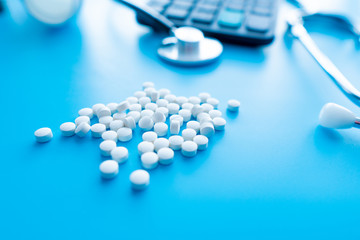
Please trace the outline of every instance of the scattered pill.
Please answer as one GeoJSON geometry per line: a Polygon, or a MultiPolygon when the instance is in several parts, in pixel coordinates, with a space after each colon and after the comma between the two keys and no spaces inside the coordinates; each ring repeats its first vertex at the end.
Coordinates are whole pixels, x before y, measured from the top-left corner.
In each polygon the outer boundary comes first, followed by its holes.
{"type": "Polygon", "coordinates": [[[113,140],[111,141],[117,142],[118,138],[117,132],[113,131],[114,130],[111,130],[103,132],[101,136],[103,140],[113,140]]]}
{"type": "Polygon", "coordinates": [[[215,131],[213,124],[209,122],[204,122],[206,123],[201,124],[200,129],[200,134],[205,136],[209,138],[210,137],[214,135],[215,131]]]}
{"type": "Polygon", "coordinates": [[[228,101],[227,110],[234,112],[238,111],[240,106],[240,102],[238,100],[232,99],[228,101]]]}
{"type": "Polygon", "coordinates": [[[204,103],[200,106],[202,106],[204,112],[208,113],[209,112],[214,109],[214,106],[208,103],[204,103]]]}
{"type": "Polygon", "coordinates": [[[113,120],[121,120],[125,119],[126,115],[127,114],[123,112],[121,113],[117,113],[113,114],[113,120]]]}
{"type": "Polygon", "coordinates": [[[193,139],[196,135],[197,134],[195,130],[190,128],[187,128],[182,131],[182,136],[185,141],[189,140],[193,140],[193,139]]]}
{"type": "Polygon", "coordinates": [[[195,104],[191,110],[192,115],[195,117],[197,117],[197,115],[204,111],[202,107],[202,106],[197,104],[196,106],[195,104]]]}
{"type": "Polygon", "coordinates": [[[142,107],[143,108],[144,108],[146,104],[151,102],[151,99],[148,97],[142,97],[139,99],[139,103],[142,107]]]}
{"type": "Polygon", "coordinates": [[[174,152],[171,148],[165,147],[158,150],[157,154],[159,158],[159,163],[164,165],[168,165],[172,163],[174,158],[174,152]]]}
{"type": "Polygon", "coordinates": [[[195,142],[191,141],[186,141],[182,143],[181,148],[181,152],[184,156],[189,157],[194,157],[196,155],[198,146],[197,145],[195,142]]]}
{"type": "Polygon", "coordinates": [[[101,123],[105,125],[108,130],[110,128],[110,124],[113,120],[113,117],[109,116],[103,116],[105,117],[101,117],[99,120],[99,123],[101,123]]]}
{"type": "Polygon", "coordinates": [[[151,92],[151,93],[150,97],[152,102],[155,102],[159,99],[160,95],[158,91],[155,91],[151,92]]]}
{"type": "Polygon", "coordinates": [[[203,135],[196,135],[193,139],[193,140],[198,146],[198,150],[205,150],[208,146],[208,141],[209,141],[207,137],[203,135]]]}
{"type": "Polygon", "coordinates": [[[50,128],[45,127],[43,128],[37,129],[34,133],[35,137],[37,142],[44,143],[49,141],[53,138],[53,134],[50,128]]]}
{"type": "Polygon", "coordinates": [[[90,118],[87,116],[80,116],[76,118],[75,121],[76,126],[77,126],[84,122],[90,124],[90,118]]]}
{"type": "Polygon", "coordinates": [[[130,128],[124,127],[122,128],[121,128],[117,131],[118,139],[119,141],[124,142],[130,141],[132,138],[132,130],[130,128]]]}
{"type": "Polygon", "coordinates": [[[94,112],[92,109],[93,108],[83,108],[78,111],[79,116],[86,116],[90,118],[91,119],[93,118],[94,112]]]}
{"type": "Polygon", "coordinates": [[[122,101],[122,102],[118,104],[117,108],[118,112],[123,112],[128,109],[130,105],[128,101],[122,101]]]}
{"type": "Polygon", "coordinates": [[[117,108],[118,104],[116,103],[109,103],[105,106],[110,109],[112,115],[113,114],[117,111],[117,108]]]}
{"type": "Polygon", "coordinates": [[[129,107],[129,111],[136,111],[141,112],[142,108],[142,106],[141,105],[136,103],[137,104],[131,104],[129,107]]]}
{"type": "Polygon", "coordinates": [[[66,137],[73,136],[75,134],[76,124],[75,124],[72,122],[66,122],[60,125],[60,130],[63,136],[68,136],[66,137]]]}
{"type": "Polygon", "coordinates": [[[125,163],[123,162],[127,161],[129,153],[128,154],[128,149],[124,147],[117,147],[112,150],[111,150],[110,154],[113,160],[117,161],[119,163],[125,163]]]}
{"type": "Polygon", "coordinates": [[[143,141],[153,142],[157,139],[158,135],[154,132],[153,131],[149,131],[144,133],[143,133],[142,137],[143,141]]]}
{"type": "Polygon", "coordinates": [[[100,148],[101,154],[104,156],[110,156],[111,151],[116,148],[116,142],[115,142],[111,140],[106,140],[102,142],[101,142],[99,146],[100,148]]]}
{"type": "Polygon", "coordinates": [[[107,160],[103,162],[102,162],[99,167],[101,174],[102,177],[106,179],[110,179],[115,177],[118,173],[119,167],[117,162],[113,160],[107,160]]]}
{"type": "Polygon", "coordinates": [[[224,118],[220,117],[217,117],[213,119],[213,122],[215,130],[219,130],[221,131],[225,129],[226,121],[224,118]]]}
{"type": "Polygon", "coordinates": [[[188,102],[192,104],[200,104],[201,103],[201,99],[200,98],[195,96],[192,96],[188,98],[188,102]]]}
{"type": "Polygon", "coordinates": [[[96,103],[98,104],[95,104],[92,106],[93,114],[96,114],[99,109],[103,107],[105,107],[105,105],[101,103],[96,103]]]}
{"type": "Polygon", "coordinates": [[[89,124],[85,122],[80,123],[78,126],[77,126],[75,130],[75,134],[80,137],[82,137],[86,136],[86,134],[90,131],[90,127],[91,128],[89,124]]]}
{"type": "MultiPolygon", "coordinates": [[[[119,129],[123,127],[124,127],[124,122],[121,120],[112,120],[114,121],[110,122],[109,126],[110,130],[112,130],[116,132],[119,129]]],[[[107,127],[104,124],[105,128],[107,127]]]]}
{"type": "Polygon", "coordinates": [[[210,99],[209,97],[206,101],[206,103],[210,104],[215,108],[217,108],[219,103],[219,100],[215,98],[210,97],[210,99]]]}
{"type": "Polygon", "coordinates": [[[163,89],[159,89],[159,92],[160,98],[165,98],[165,96],[170,94],[172,92],[168,89],[162,88],[163,89]]]}
{"type": "Polygon", "coordinates": [[[91,133],[92,137],[96,138],[100,138],[105,131],[106,131],[106,127],[105,125],[100,123],[96,123],[91,126],[91,133]]]}
{"type": "Polygon", "coordinates": [[[131,105],[137,104],[138,102],[138,98],[134,97],[130,96],[132,97],[129,97],[126,99],[129,103],[131,105]]]}
{"type": "Polygon", "coordinates": [[[148,81],[147,82],[143,82],[142,86],[143,88],[144,89],[152,87],[150,88],[152,88],[156,85],[152,82],[148,81]]]}
{"type": "Polygon", "coordinates": [[[178,104],[174,103],[170,103],[167,105],[168,111],[169,109],[169,113],[170,115],[174,114],[177,114],[180,108],[180,107],[178,104]]]}
{"type": "Polygon", "coordinates": [[[158,107],[156,103],[150,102],[151,103],[147,103],[145,106],[145,109],[152,110],[154,112],[157,108],[158,107]]]}
{"type": "Polygon", "coordinates": [[[167,107],[167,105],[169,102],[165,99],[158,99],[156,102],[157,106],[160,107],[167,107]]]}
{"type": "Polygon", "coordinates": [[[148,172],[144,170],[140,169],[138,170],[136,170],[131,173],[129,178],[133,189],[138,190],[142,190],[148,186],[150,182],[150,176],[148,172]]]}
{"type": "Polygon", "coordinates": [[[147,152],[153,152],[154,150],[154,144],[151,142],[147,141],[143,141],[138,144],[138,151],[139,155],[141,155],[147,152]]]}
{"type": "Polygon", "coordinates": [[[152,129],[154,125],[154,123],[151,117],[147,116],[142,117],[139,121],[139,127],[144,131],[148,131],[152,129]]]}
{"type": "Polygon", "coordinates": [[[142,166],[146,169],[152,169],[156,167],[157,167],[159,159],[158,155],[156,153],[152,152],[147,152],[141,155],[141,160],[142,166]]]}
{"type": "Polygon", "coordinates": [[[201,124],[206,123],[204,122],[208,122],[213,123],[213,119],[209,116],[201,118],[200,123],[201,124]]]}
{"type": "Polygon", "coordinates": [[[183,121],[184,121],[182,116],[175,114],[170,117],[170,122],[175,120],[179,121],[181,127],[183,125],[183,121]]]}
{"type": "Polygon", "coordinates": [[[194,104],[192,103],[187,102],[189,103],[185,103],[181,105],[181,106],[182,109],[186,109],[190,111],[191,113],[191,111],[194,106],[194,104]]]}
{"type": "Polygon", "coordinates": [[[181,106],[182,104],[183,106],[183,104],[188,102],[188,98],[187,98],[183,96],[180,96],[176,98],[176,103],[181,106]]]}
{"type": "Polygon", "coordinates": [[[151,98],[152,93],[157,91],[156,90],[156,89],[152,87],[147,87],[149,88],[145,88],[144,91],[145,92],[147,97],[151,98]]]}
{"type": "Polygon", "coordinates": [[[202,118],[210,118],[210,115],[208,113],[204,112],[200,113],[199,113],[196,118],[198,122],[200,122],[202,118]]]}
{"type": "Polygon", "coordinates": [[[169,94],[165,96],[164,99],[165,99],[170,103],[174,103],[176,100],[176,96],[172,94],[169,94]]]}
{"type": "Polygon", "coordinates": [[[208,93],[204,92],[202,93],[201,93],[198,95],[201,101],[201,103],[204,103],[208,101],[206,100],[212,96],[208,93]]]}
{"type": "Polygon", "coordinates": [[[165,138],[157,138],[154,142],[154,147],[156,152],[160,149],[164,147],[169,147],[169,140],[165,138]]]}
{"type": "Polygon", "coordinates": [[[221,117],[222,115],[221,111],[217,110],[212,110],[210,111],[209,112],[209,116],[213,119],[216,117],[221,117]]]}
{"type": "Polygon", "coordinates": [[[146,110],[142,110],[141,113],[141,118],[146,116],[151,117],[153,117],[154,113],[155,112],[149,109],[144,109],[146,110]]]}
{"type": "Polygon", "coordinates": [[[193,129],[198,133],[200,130],[200,123],[197,121],[190,121],[186,124],[186,128],[190,128],[193,129]]]}
{"type": "Polygon", "coordinates": [[[143,97],[146,97],[146,93],[143,91],[136,91],[134,94],[134,98],[135,96],[138,100],[143,97]]]}
{"type": "Polygon", "coordinates": [[[174,135],[169,138],[169,147],[173,149],[174,150],[180,150],[181,148],[181,146],[184,141],[183,137],[182,137],[178,135],[174,135]]]}
{"type": "Polygon", "coordinates": [[[122,121],[124,122],[124,126],[131,129],[135,129],[136,127],[136,123],[133,117],[129,116],[127,117],[122,121]]]}
{"type": "Polygon", "coordinates": [[[155,112],[152,117],[152,118],[155,124],[156,123],[161,122],[165,122],[166,120],[166,119],[165,115],[161,112],[155,112]]]}
{"type": "Polygon", "coordinates": [[[168,127],[168,125],[166,123],[162,122],[158,122],[154,124],[154,132],[156,132],[158,136],[162,137],[163,136],[167,135],[168,127]]]}
{"type": "Polygon", "coordinates": [[[110,108],[106,107],[104,107],[100,108],[97,112],[98,119],[99,118],[107,116],[111,116],[111,112],[110,108]]]}
{"type": "Polygon", "coordinates": [[[169,110],[165,107],[160,107],[156,109],[156,112],[160,112],[164,114],[166,118],[167,118],[169,114],[169,110]]]}
{"type": "Polygon", "coordinates": [[[126,115],[129,117],[133,117],[136,123],[138,123],[139,119],[140,121],[141,116],[140,112],[136,111],[131,111],[126,115]]]}
{"type": "Polygon", "coordinates": [[[192,115],[190,110],[186,109],[181,109],[179,112],[179,114],[183,119],[184,122],[186,122],[190,121],[192,115]]]}
{"type": "Polygon", "coordinates": [[[180,122],[178,120],[174,120],[170,122],[170,133],[171,135],[175,135],[179,134],[180,130],[180,122]]]}

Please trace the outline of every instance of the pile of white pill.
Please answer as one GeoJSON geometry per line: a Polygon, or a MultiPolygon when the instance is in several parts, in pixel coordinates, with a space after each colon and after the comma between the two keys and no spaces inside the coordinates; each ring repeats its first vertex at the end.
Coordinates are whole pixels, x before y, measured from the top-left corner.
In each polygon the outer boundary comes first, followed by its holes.
{"type": "MultiPolygon", "coordinates": [[[[133,189],[142,189],[149,185],[150,177],[148,170],[156,168],[159,164],[168,165],[172,163],[175,155],[175,151],[179,151],[184,157],[194,157],[200,151],[207,149],[209,141],[214,134],[225,129],[226,121],[222,116],[222,112],[218,110],[219,100],[213,97],[208,93],[201,93],[197,96],[186,97],[173,95],[169,89],[155,89],[153,82],[143,82],[143,91],[136,91],[134,95],[119,103],[112,103],[106,104],[98,103],[89,108],[83,108],[78,111],[78,117],[72,122],[66,122],[60,125],[60,130],[63,136],[69,137],[75,135],[82,138],[90,132],[93,138],[103,139],[99,146],[101,155],[111,158],[102,162],[99,167],[101,176],[107,179],[114,178],[118,173],[120,164],[126,162],[129,156],[128,149],[122,146],[117,146],[123,142],[130,141],[133,137],[134,129],[138,127],[142,130],[142,139],[137,148],[141,165],[145,170],[138,169],[131,173],[129,178],[133,189]]],[[[54,137],[50,128],[39,128],[34,134],[37,142],[48,142],[54,137]]],[[[232,99],[228,101],[227,110],[233,112],[239,111],[240,101],[232,99]]]]}

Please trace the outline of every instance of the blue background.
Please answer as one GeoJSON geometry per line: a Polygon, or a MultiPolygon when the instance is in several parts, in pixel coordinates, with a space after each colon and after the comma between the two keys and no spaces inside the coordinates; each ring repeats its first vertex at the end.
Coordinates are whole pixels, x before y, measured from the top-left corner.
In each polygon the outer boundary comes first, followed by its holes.
{"type": "MultiPolygon", "coordinates": [[[[155,51],[161,37],[135,22],[133,11],[108,0],[86,0],[78,16],[66,27],[59,29],[49,29],[28,17],[17,1],[10,0],[7,13],[0,15],[1,130],[0,203],[0,239],[289,239],[360,239],[360,135],[357,129],[337,131],[324,129],[318,126],[318,114],[324,103],[333,102],[346,106],[360,116],[360,110],[345,97],[315,63],[301,45],[284,37],[284,18],[290,8],[284,3],[281,9],[275,42],[264,49],[225,44],[223,56],[218,63],[201,68],[188,69],[167,65],[157,58],[155,51]],[[243,102],[238,115],[224,114],[228,122],[226,132],[215,134],[207,151],[201,152],[193,159],[185,159],[178,153],[172,166],[161,166],[151,172],[151,185],[144,192],[133,192],[128,181],[129,174],[140,166],[136,150],[141,134],[137,130],[132,141],[123,145],[129,148],[131,158],[120,167],[118,177],[111,181],[102,181],[98,168],[102,159],[98,147],[100,140],[88,136],[83,139],[60,137],[59,126],[62,122],[74,120],[80,108],[91,106],[98,102],[119,102],[141,88],[142,81],[154,81],[157,88],[170,88],[175,95],[193,96],[205,90],[221,101],[220,110],[225,111],[227,99],[236,98],[243,102]],[[34,140],[33,132],[44,125],[53,128],[54,139],[46,144],[37,144],[34,140]]],[[[311,28],[311,34],[320,47],[356,86],[360,87],[359,49],[349,35],[340,31],[311,28]]],[[[360,6],[356,0],[330,5],[338,9],[340,5],[349,13],[356,13],[360,6]]]]}

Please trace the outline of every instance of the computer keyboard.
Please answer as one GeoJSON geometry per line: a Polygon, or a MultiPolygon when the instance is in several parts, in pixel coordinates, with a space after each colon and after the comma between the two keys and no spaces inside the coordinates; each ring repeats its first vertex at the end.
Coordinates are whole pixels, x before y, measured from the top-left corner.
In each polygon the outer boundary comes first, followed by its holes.
{"type": "MultiPolygon", "coordinates": [[[[203,31],[205,35],[212,36],[220,40],[239,44],[260,45],[270,44],[274,38],[274,32],[276,24],[278,5],[278,0],[148,0],[147,5],[159,12],[174,22],[176,26],[192,26],[198,28],[203,31]]],[[[140,14],[137,14],[137,19],[139,23],[151,26],[147,19],[140,14]]]]}

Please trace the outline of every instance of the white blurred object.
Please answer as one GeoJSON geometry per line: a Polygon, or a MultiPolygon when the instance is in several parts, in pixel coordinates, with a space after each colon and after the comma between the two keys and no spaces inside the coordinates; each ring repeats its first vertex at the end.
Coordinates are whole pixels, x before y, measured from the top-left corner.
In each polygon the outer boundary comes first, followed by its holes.
{"type": "Polygon", "coordinates": [[[59,25],[64,23],[77,13],[80,7],[82,0],[24,0],[25,5],[28,11],[33,17],[42,22],[49,25],[59,25]]]}
{"type": "Polygon", "coordinates": [[[355,114],[346,108],[337,104],[333,103],[328,103],[323,106],[323,107],[320,113],[319,118],[319,122],[321,126],[329,128],[344,129],[354,127],[359,127],[360,122],[359,121],[360,119],[355,116],[355,114]]]}

